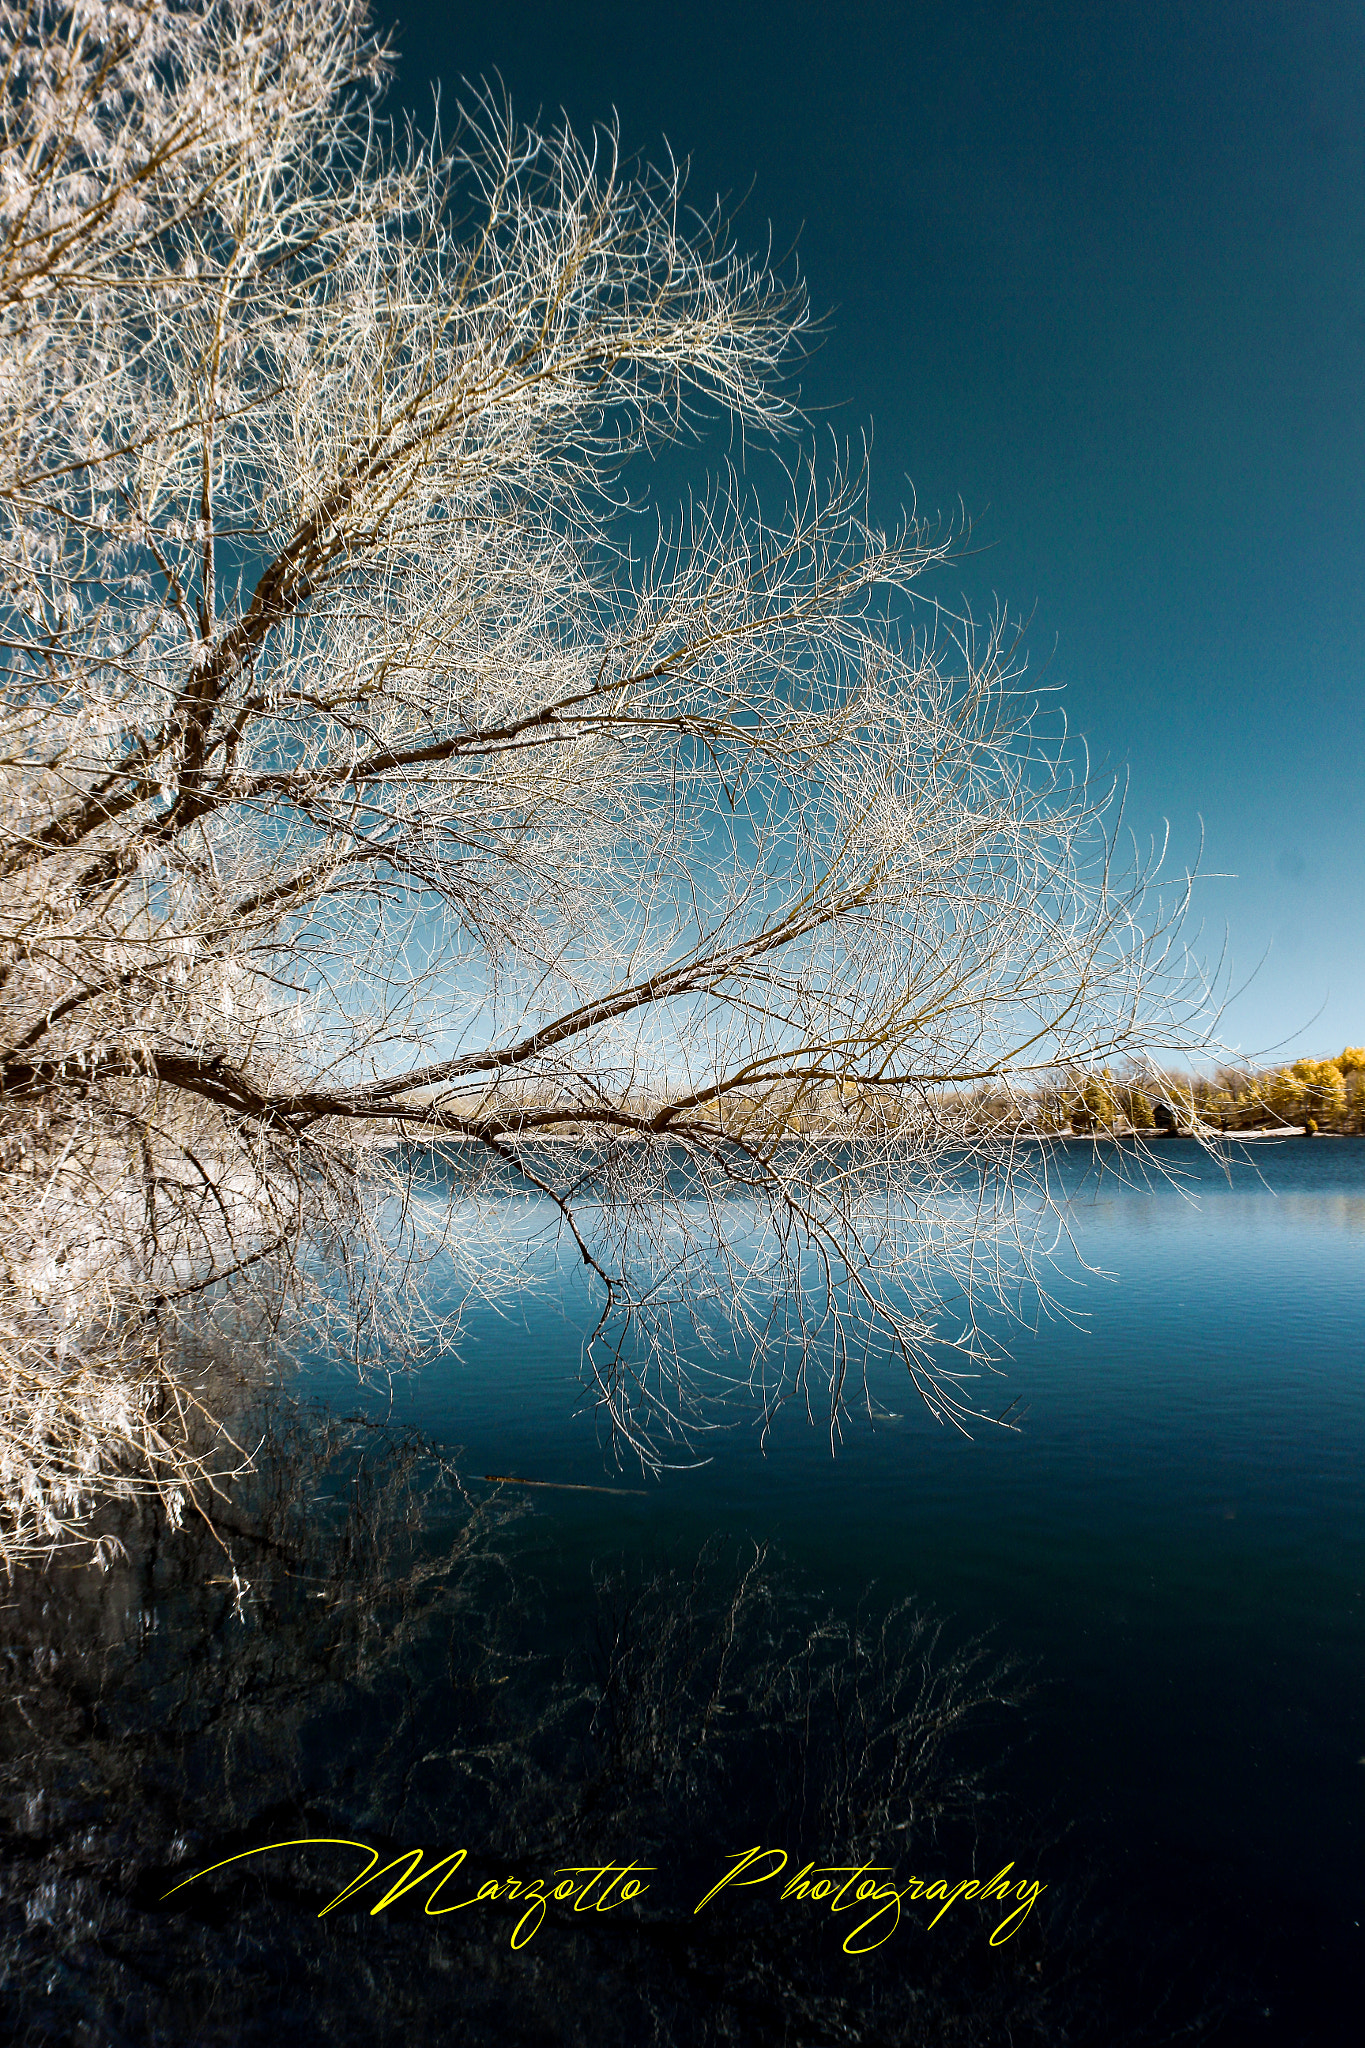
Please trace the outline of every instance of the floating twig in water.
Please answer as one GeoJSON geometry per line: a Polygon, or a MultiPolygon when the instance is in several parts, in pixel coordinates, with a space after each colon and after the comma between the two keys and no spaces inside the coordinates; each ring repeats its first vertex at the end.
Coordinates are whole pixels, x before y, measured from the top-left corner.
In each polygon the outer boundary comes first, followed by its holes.
{"type": "Polygon", "coordinates": [[[645,1497],[647,1489],[629,1489],[560,1482],[547,1482],[518,1478],[507,1475],[487,1475],[481,1475],[483,1482],[560,1490],[586,1491],[617,1496],[645,1497]]]}

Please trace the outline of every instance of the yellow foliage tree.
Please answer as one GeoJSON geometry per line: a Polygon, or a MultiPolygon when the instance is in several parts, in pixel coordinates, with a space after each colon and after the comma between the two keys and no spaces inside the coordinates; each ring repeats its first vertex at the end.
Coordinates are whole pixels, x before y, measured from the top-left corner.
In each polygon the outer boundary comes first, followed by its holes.
{"type": "Polygon", "coordinates": [[[1263,1090],[1263,1098],[1271,1112],[1283,1122],[1299,1122],[1304,1115],[1307,1091],[1304,1081],[1288,1067],[1273,1073],[1263,1090]]]}
{"type": "Polygon", "coordinates": [[[1343,1074],[1337,1061],[1302,1059],[1293,1064],[1292,1073],[1305,1086],[1304,1107],[1307,1114],[1320,1122],[1337,1122],[1344,1118],[1346,1109],[1346,1088],[1343,1074]]]}
{"type": "Polygon", "coordinates": [[[1129,1122],[1135,1130],[1151,1130],[1154,1126],[1154,1117],[1150,1099],[1139,1087],[1123,1090],[1121,1102],[1129,1122]]]}
{"type": "Polygon", "coordinates": [[[1112,1127],[1117,1113],[1117,1108],[1106,1071],[1099,1075],[1093,1075],[1086,1082],[1082,1092],[1082,1098],[1087,1116],[1092,1126],[1112,1127]]]}

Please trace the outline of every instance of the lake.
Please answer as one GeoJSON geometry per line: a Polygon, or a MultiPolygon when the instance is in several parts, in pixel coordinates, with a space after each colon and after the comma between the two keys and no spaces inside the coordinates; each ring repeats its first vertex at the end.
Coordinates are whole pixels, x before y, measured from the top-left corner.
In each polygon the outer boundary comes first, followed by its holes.
{"type": "MultiPolygon", "coordinates": [[[[833,1457],[827,1428],[788,1408],[763,1445],[752,1413],[704,1442],[709,1463],[652,1477],[610,1458],[579,1386],[581,1330],[553,1295],[523,1312],[471,1314],[456,1357],[359,1393],[347,1371],[319,1361],[302,1379],[309,1401],[410,1429],[444,1451],[469,1499],[521,1506],[502,1537],[501,1568],[533,1588],[532,1639],[568,1653],[589,1623],[593,1574],[689,1565],[717,1535],[735,1558],[757,1543],[804,1615],[878,1613],[909,1594],[943,1619],[938,1656],[982,1636],[1028,1695],[962,1738],[985,1787],[969,1817],[959,1804],[915,1867],[989,1874],[1009,1862],[1046,1885],[1014,1961],[1054,1989],[1051,2020],[1024,2006],[1023,1978],[977,1983],[979,2025],[959,2011],[951,2039],[1017,2039],[1313,2042],[1342,2040],[1365,1962],[1362,1818],[1365,1776],[1365,1143],[1308,1140],[1256,1145],[1227,1169],[1179,1140],[1160,1149],[1179,1182],[1125,1183],[1089,1147],[1069,1146],[1061,1165],[1081,1254],[1056,1289],[1067,1315],[1009,1334],[1010,1360],[994,1406],[1018,1426],[962,1436],[937,1424],[888,1367],[874,1388],[890,1420],[851,1417],[833,1457]],[[484,1473],[538,1481],[535,1489],[489,1487],[484,1473]]],[[[201,1812],[157,1863],[179,1874],[250,1845],[321,1832],[352,1836],[364,1801],[365,1742],[391,1756],[336,1709],[306,1736],[349,1760],[302,1791],[238,1804],[220,1842],[201,1812]]],[[[840,2016],[782,2036],[751,2006],[714,2039],[921,2038],[884,2001],[918,1996],[886,1947],[837,1993],[840,2016]]],[[[179,1625],[206,1673],[240,1621],[189,1619],[193,1595],[162,1563],[140,1592],[161,1631],[155,1686],[166,1689],[179,1625]]],[[[403,1797],[417,1799],[453,1667],[417,1646],[404,1669],[417,1739],[403,1797]]],[[[467,1991],[470,2039],[502,2000],[509,2038],[577,2038],[570,2026],[522,2015],[509,1950],[497,1967],[498,1993],[467,1991]]],[[[317,1923],[298,1886],[271,1894],[272,1943],[289,1951],[288,1981],[308,1979],[317,1923]]],[[[582,2002],[582,1981],[643,1983],[647,1965],[564,1949],[564,1996],[582,2002]]],[[[149,2006],[121,1991],[124,2038],[158,2038],[149,2006]]],[[[320,1991],[305,2020],[317,2038],[352,2038],[320,1991]]],[[[264,1786],[277,1765],[248,1744],[236,1764],[264,1786]]],[[[226,2018],[221,2039],[255,2039],[254,2005],[226,2018]]],[[[988,1949],[983,1922],[956,1969],[964,1985],[988,1949]]],[[[211,1938],[260,1905],[233,1895],[211,1938]]],[[[721,1996],[694,1957],[688,1999],[721,1996]]],[[[552,1996],[556,1950],[537,1960],[539,1992],[552,1996]]],[[[256,1627],[292,1627],[282,1596],[256,1627]]],[[[714,1840],[716,1868],[750,1841],[714,1840]]],[[[443,2012],[461,2011],[458,1983],[444,1977],[443,2012]]],[[[369,2025],[394,2007],[379,1978],[369,2025]]],[[[416,1841],[410,1816],[388,1834],[416,1841]]],[[[169,1805],[193,1803],[178,1778],[169,1805]]],[[[179,1917],[160,1907],[161,1940],[179,1917]]]]}

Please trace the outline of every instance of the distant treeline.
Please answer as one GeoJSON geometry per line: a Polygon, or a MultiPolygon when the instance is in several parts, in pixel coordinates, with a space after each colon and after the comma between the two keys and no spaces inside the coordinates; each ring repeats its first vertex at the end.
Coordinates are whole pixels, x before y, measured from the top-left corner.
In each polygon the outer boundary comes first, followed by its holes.
{"type": "MultiPolygon", "coordinates": [[[[1365,1134],[1365,1047],[1347,1047],[1333,1059],[1302,1059],[1275,1069],[1225,1065],[1209,1076],[1151,1068],[1089,1071],[1069,1068],[964,1086],[928,1079],[918,1087],[864,1080],[832,1081],[824,1074],[752,1090],[737,1088],[694,1105],[685,1124],[672,1120],[669,1138],[720,1125],[738,1141],[766,1147],[794,1136],[888,1141],[932,1134],[972,1140],[986,1135],[1125,1136],[1265,1130],[1287,1126],[1318,1132],[1365,1134]]],[[[611,1118],[604,1117],[600,1098],[580,1102],[569,1085],[557,1090],[514,1080],[462,1102],[448,1098],[445,1107],[510,1135],[570,1140],[615,1124],[617,1136],[658,1136],[658,1097],[625,1088],[611,1118]]]]}
{"type": "Polygon", "coordinates": [[[1006,1124],[1059,1134],[1093,1135],[1103,1131],[1152,1133],[1200,1127],[1233,1133],[1289,1125],[1317,1132],[1365,1134],[1365,1048],[1348,1046],[1335,1058],[1303,1058],[1283,1066],[1260,1070],[1228,1065],[1208,1076],[1149,1072],[1138,1075],[1063,1073],[1048,1075],[1026,1091],[981,1090],[973,1099],[981,1127],[1006,1124]]]}

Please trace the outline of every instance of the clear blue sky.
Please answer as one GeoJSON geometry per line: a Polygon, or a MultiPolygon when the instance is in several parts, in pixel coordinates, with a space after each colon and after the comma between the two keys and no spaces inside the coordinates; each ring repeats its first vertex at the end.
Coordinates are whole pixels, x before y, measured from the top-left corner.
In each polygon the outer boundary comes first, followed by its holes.
{"type": "Polygon", "coordinates": [[[975,550],[939,587],[943,599],[1031,614],[1031,665],[1065,687],[1069,718],[1099,767],[1130,773],[1129,820],[1144,837],[1170,818],[1178,864],[1194,856],[1203,819],[1202,944],[1216,955],[1227,933],[1237,984],[1270,954],[1224,1019],[1223,1035],[1247,1052],[1332,1050],[1365,1040],[1365,14],[1358,0],[1087,0],[881,0],[871,3],[521,0],[515,6],[383,5],[401,43],[398,100],[428,119],[431,83],[501,75],[519,115],[588,125],[617,111],[628,152],[690,154],[695,198],[749,195],[738,224],[741,241],[797,245],[816,309],[830,312],[830,337],[802,374],[804,403],[852,438],[870,425],[882,518],[914,492],[921,512],[966,506],[975,550]]]}

